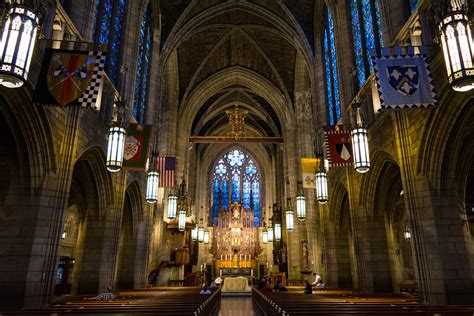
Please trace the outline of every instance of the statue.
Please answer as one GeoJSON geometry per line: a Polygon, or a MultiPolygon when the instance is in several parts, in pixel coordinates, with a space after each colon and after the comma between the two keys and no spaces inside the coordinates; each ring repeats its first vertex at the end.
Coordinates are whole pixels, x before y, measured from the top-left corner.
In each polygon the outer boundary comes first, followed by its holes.
{"type": "Polygon", "coordinates": [[[236,202],[234,202],[232,209],[232,215],[234,220],[239,220],[240,218],[240,208],[238,203],[236,202]]]}

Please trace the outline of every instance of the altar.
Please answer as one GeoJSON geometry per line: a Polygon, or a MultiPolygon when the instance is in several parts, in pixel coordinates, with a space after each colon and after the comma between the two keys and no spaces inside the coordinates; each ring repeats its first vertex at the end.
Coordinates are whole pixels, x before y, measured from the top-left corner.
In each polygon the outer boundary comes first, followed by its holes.
{"type": "Polygon", "coordinates": [[[225,277],[222,289],[222,292],[251,292],[251,286],[249,286],[248,282],[249,282],[247,277],[244,277],[240,276],[238,277],[225,277]]]}

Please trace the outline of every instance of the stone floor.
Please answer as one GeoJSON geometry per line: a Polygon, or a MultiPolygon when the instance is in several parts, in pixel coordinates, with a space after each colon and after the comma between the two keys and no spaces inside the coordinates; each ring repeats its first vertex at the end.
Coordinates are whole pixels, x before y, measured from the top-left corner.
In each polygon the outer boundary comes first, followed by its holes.
{"type": "Polygon", "coordinates": [[[221,306],[219,316],[239,316],[243,315],[248,316],[259,316],[263,315],[259,311],[256,305],[252,303],[252,297],[250,296],[241,297],[237,296],[223,296],[221,302],[221,306]]]}

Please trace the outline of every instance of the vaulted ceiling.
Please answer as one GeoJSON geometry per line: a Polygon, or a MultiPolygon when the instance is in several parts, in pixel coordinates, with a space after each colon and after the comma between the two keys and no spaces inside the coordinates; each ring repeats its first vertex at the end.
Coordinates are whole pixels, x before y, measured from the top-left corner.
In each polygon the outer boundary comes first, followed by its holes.
{"type": "MultiPolygon", "coordinates": [[[[174,72],[166,78],[176,78],[178,83],[174,93],[179,99],[177,103],[180,113],[190,112],[190,135],[219,135],[228,123],[225,111],[237,104],[249,111],[246,123],[250,134],[256,134],[260,136],[283,136],[284,120],[294,113],[295,92],[311,87],[311,78],[308,74],[312,72],[314,53],[314,36],[315,8],[322,6],[322,1],[296,0],[198,0],[194,1],[178,0],[161,0],[158,5],[160,16],[160,67],[174,72]],[[268,95],[278,96],[282,101],[280,105],[268,95]],[[196,95],[200,96],[198,105],[191,105],[196,95]],[[300,77],[304,77],[307,82],[301,82],[300,77]],[[245,74],[249,79],[241,79],[245,74]],[[268,90],[266,94],[262,92],[264,88],[268,90]]],[[[162,84],[163,94],[172,87],[165,82],[162,84]]]]}

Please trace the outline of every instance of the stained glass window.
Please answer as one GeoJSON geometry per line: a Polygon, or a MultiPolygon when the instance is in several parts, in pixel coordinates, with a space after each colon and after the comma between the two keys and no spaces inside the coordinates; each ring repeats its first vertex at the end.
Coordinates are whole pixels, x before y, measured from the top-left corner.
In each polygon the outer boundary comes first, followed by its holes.
{"type": "Polygon", "coordinates": [[[126,0],[96,0],[95,3],[94,36],[94,42],[108,45],[106,71],[112,82],[117,86],[117,81],[121,51],[122,41],[123,26],[125,22],[126,0]]]}
{"type": "Polygon", "coordinates": [[[260,203],[261,199],[260,184],[260,175],[256,164],[252,158],[247,154],[242,151],[237,149],[233,149],[222,156],[217,162],[213,170],[212,181],[213,185],[212,194],[212,223],[217,226],[218,218],[219,198],[221,198],[222,208],[229,208],[229,200],[232,203],[236,202],[243,205],[244,209],[253,209],[255,219],[253,224],[257,227],[260,225],[260,203]]]}
{"type": "Polygon", "coordinates": [[[380,15],[379,0],[351,0],[350,3],[351,7],[352,25],[352,30],[354,46],[355,63],[357,75],[358,88],[361,88],[370,74],[373,70],[373,66],[371,60],[371,54],[373,50],[379,50],[383,46],[381,20],[380,15]]]}
{"type": "Polygon", "coordinates": [[[325,11],[323,34],[324,63],[325,75],[325,81],[327,96],[327,104],[329,120],[330,125],[335,125],[341,116],[341,111],[339,93],[339,86],[337,70],[336,52],[334,30],[334,24],[329,10],[327,7],[325,11]]]}
{"type": "Polygon", "coordinates": [[[418,4],[419,0],[409,0],[410,11],[412,14],[415,10],[418,4]]]}
{"type": "Polygon", "coordinates": [[[139,49],[138,54],[136,76],[134,105],[133,110],[133,114],[139,124],[143,126],[148,90],[148,84],[151,65],[152,47],[152,32],[151,9],[149,4],[140,25],[139,38],[139,49]]]}

